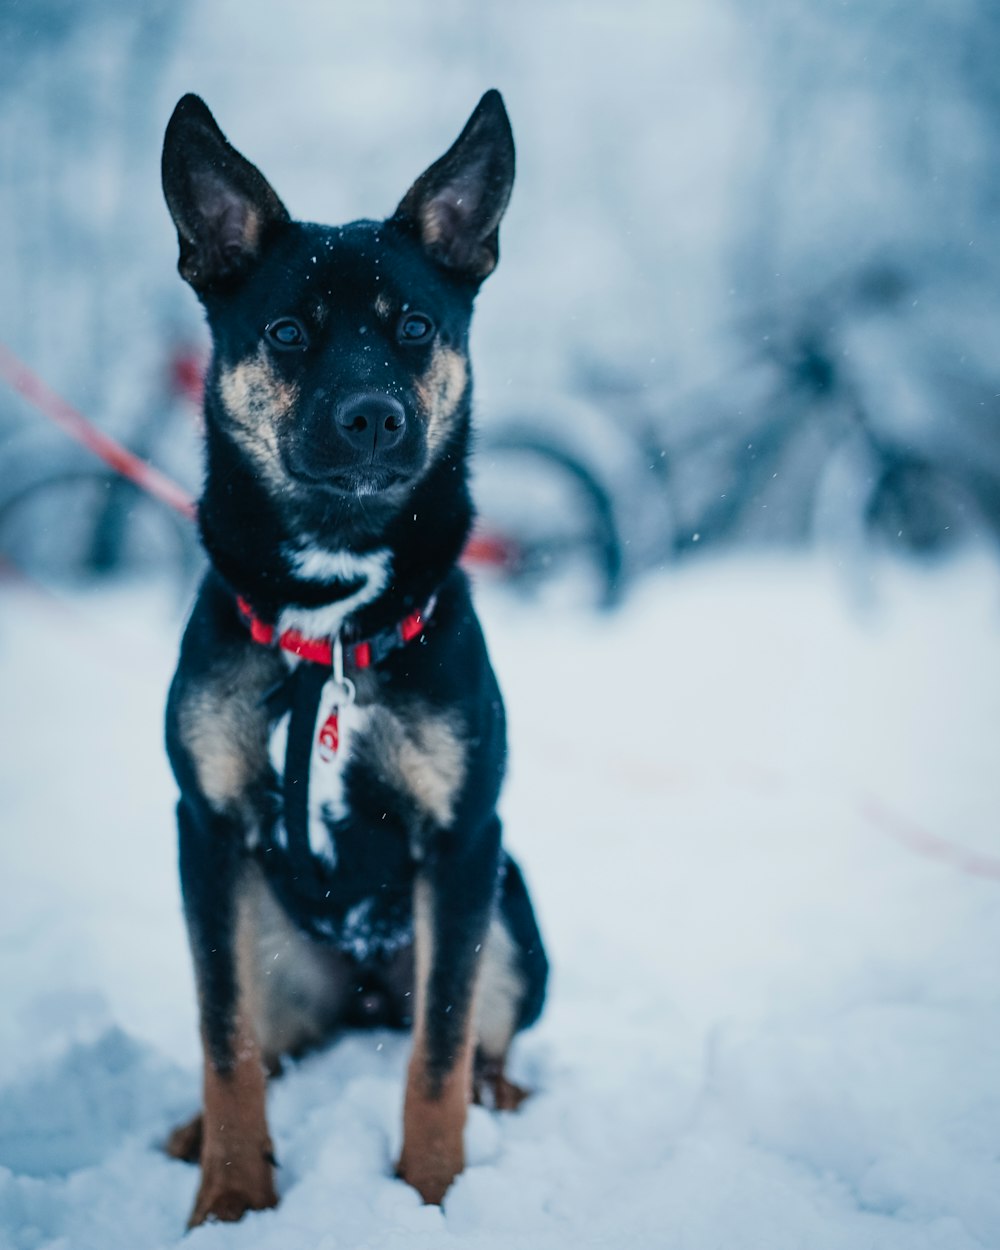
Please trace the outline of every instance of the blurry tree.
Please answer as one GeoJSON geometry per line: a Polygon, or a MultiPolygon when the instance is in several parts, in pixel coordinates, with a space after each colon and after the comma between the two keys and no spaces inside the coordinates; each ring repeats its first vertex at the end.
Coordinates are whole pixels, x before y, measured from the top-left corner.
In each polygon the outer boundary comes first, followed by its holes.
{"type": "MultiPolygon", "coordinates": [[[[114,407],[114,387],[122,383],[123,334],[150,296],[130,262],[141,253],[149,217],[137,207],[149,201],[144,182],[155,173],[161,126],[155,87],[175,50],[174,42],[186,7],[184,0],[155,0],[131,6],[116,0],[12,0],[0,7],[0,210],[7,225],[0,238],[0,268],[5,298],[0,318],[0,334],[83,407],[107,415],[114,407]]],[[[142,357],[144,346],[133,338],[128,352],[142,357]]]]}

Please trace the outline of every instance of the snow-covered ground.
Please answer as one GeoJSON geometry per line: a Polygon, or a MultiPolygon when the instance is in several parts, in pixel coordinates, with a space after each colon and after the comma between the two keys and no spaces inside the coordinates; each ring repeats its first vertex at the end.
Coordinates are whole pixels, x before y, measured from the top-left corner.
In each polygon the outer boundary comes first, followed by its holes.
{"type": "Polygon", "coordinates": [[[197,1175],[160,1154],[156,1144],[198,1098],[196,1024],[174,865],[171,785],[160,744],[160,712],[178,627],[178,608],[147,592],[50,600],[4,587],[0,620],[4,865],[0,887],[0,1246],[28,1250],[132,1250],[183,1245],[257,1250],[477,1250],[623,1249],[966,1250],[1000,1246],[1000,663],[1000,585],[995,564],[973,561],[936,571],[877,567],[863,594],[826,563],[744,561],[701,565],[648,584],[619,617],[604,620],[519,607],[495,590],[482,596],[488,633],[510,706],[514,755],[505,807],[510,843],[527,867],[554,963],[552,994],[543,1023],[517,1044],[515,1071],[539,1091],[516,1116],[471,1111],[467,1168],[440,1212],[393,1178],[406,1043],[390,1033],[351,1037],[293,1067],[270,1093],[283,1203],[278,1210],[182,1236],[197,1175]]]}

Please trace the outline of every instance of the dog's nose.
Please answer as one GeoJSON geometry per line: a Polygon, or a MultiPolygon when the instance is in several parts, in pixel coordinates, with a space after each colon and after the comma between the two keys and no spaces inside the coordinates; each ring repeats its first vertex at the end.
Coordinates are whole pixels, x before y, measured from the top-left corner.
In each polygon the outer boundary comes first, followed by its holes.
{"type": "Polygon", "coordinates": [[[405,410],[400,402],[385,393],[363,393],[341,402],[336,409],[335,418],[338,429],[355,450],[370,453],[387,451],[400,442],[404,435],[406,422],[405,410]]]}

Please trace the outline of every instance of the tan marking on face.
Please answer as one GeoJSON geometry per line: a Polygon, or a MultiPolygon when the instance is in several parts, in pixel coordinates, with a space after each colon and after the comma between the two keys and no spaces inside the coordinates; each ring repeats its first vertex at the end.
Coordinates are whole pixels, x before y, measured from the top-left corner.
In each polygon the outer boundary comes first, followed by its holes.
{"type": "Polygon", "coordinates": [[[262,343],[255,355],[220,373],[219,388],[224,408],[232,430],[243,447],[270,478],[284,481],[278,447],[278,428],[293,410],[298,399],[298,388],[277,375],[262,343]]]}
{"type": "Polygon", "coordinates": [[[432,712],[416,705],[404,719],[381,707],[373,708],[370,732],[373,748],[370,753],[387,783],[407,794],[421,813],[430,818],[440,827],[447,827],[453,818],[455,801],[466,775],[466,759],[460,724],[455,716],[432,712]]]}
{"type": "Polygon", "coordinates": [[[438,345],[434,348],[428,369],[416,382],[415,387],[421,406],[428,422],[427,431],[428,448],[432,458],[449,435],[458,405],[464,393],[468,380],[468,369],[465,357],[454,349],[438,345]]]}
{"type": "Polygon", "coordinates": [[[179,710],[179,735],[192,759],[201,790],[212,807],[220,813],[238,804],[250,784],[262,775],[268,765],[266,715],[259,703],[260,692],[272,678],[273,657],[262,649],[255,649],[239,659],[218,666],[205,682],[185,695],[179,710]]]}
{"type": "Polygon", "coordinates": [[[376,297],[374,303],[374,309],[378,317],[383,320],[388,320],[392,313],[393,309],[392,302],[386,294],[380,292],[376,297]]]}

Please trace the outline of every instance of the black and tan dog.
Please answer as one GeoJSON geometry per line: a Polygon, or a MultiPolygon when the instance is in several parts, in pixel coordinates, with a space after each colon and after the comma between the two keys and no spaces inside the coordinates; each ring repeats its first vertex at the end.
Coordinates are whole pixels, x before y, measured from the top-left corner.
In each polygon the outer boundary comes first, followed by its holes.
{"type": "Polygon", "coordinates": [[[198,987],[204,1055],[204,1113],[172,1134],[170,1153],[199,1161],[203,1175],[190,1223],[233,1218],[277,1202],[265,1108],[265,1072],[345,1025],[413,1025],[399,1172],[429,1202],[439,1202],[463,1164],[462,1134],[471,1087],[504,1109],[524,1096],[503,1074],[512,1035],[538,1018],[548,967],[522,876],[502,847],[496,806],[505,764],[504,713],[465,577],[456,565],[473,520],[467,481],[470,416],[469,324],[477,288],[498,262],[498,229],[514,174],[513,141],[501,97],[489,91],[450,150],[417,179],[390,219],[331,227],[295,222],[261,173],[230,146],[201,99],[186,95],[169,122],[163,154],[163,186],[180,241],[180,271],[203,303],[214,344],[205,395],[206,473],[198,518],[211,564],[185,634],[168,708],[168,750],[181,793],[178,811],[183,898],[198,987]]]}

